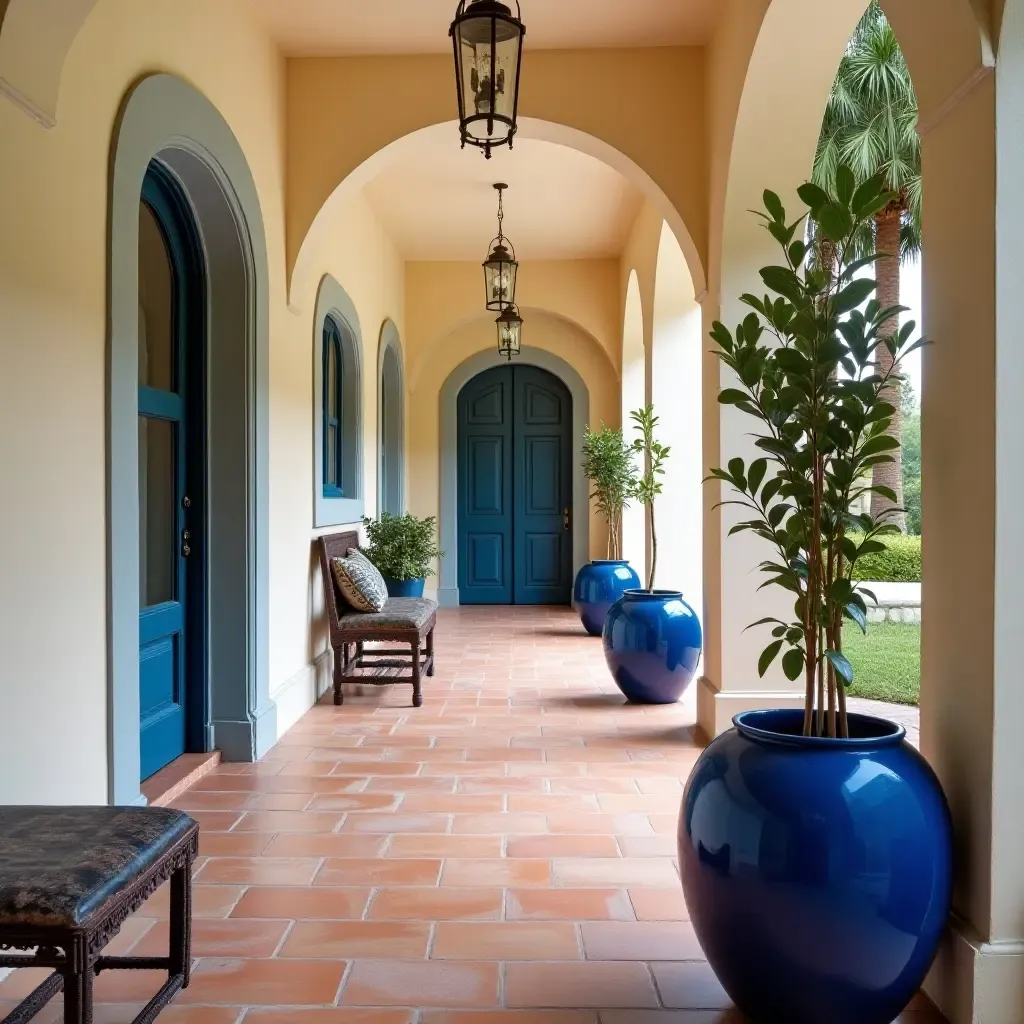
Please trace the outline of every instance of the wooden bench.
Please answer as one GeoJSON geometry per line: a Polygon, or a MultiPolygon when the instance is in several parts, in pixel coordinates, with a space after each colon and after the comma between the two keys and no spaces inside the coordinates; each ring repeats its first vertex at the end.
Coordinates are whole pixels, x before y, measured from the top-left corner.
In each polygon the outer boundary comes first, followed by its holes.
{"type": "Polygon", "coordinates": [[[24,1024],[39,1013],[54,995],[64,990],[64,1024],[91,1024],[93,1017],[93,981],[96,974],[109,969],[166,970],[168,979],[132,1023],[151,1024],[180,988],[188,987],[190,967],[191,874],[198,847],[199,824],[185,813],[167,808],[0,806],[0,950],[34,951],[17,954],[0,953],[0,968],[43,967],[55,970],[3,1020],[2,1024],[24,1024]],[[128,918],[168,879],[170,883],[169,956],[160,957],[102,956],[101,952],[128,918]]]}
{"type": "Polygon", "coordinates": [[[384,685],[411,683],[413,690],[413,707],[422,707],[421,678],[434,675],[434,633],[437,605],[429,599],[390,598],[381,612],[357,612],[341,606],[330,565],[331,559],[345,557],[350,549],[358,546],[358,534],[353,531],[321,536],[318,542],[331,644],[334,655],[333,686],[335,706],[345,702],[342,687],[345,682],[384,685]],[[366,643],[407,643],[408,648],[366,648],[366,643]]]}

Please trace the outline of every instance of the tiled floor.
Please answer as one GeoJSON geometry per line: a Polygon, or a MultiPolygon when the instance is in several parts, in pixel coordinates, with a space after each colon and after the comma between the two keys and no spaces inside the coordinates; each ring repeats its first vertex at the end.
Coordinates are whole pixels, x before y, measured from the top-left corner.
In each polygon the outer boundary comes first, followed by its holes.
{"type": "MultiPolygon", "coordinates": [[[[693,700],[674,707],[627,707],[605,671],[600,641],[586,637],[569,610],[499,608],[442,612],[438,629],[438,675],[428,683],[424,708],[409,708],[409,687],[350,695],[342,709],[324,703],[311,711],[259,765],[220,765],[175,801],[202,821],[201,863],[195,877],[194,980],[160,1018],[161,1024],[638,1024],[740,1024],[706,963],[688,923],[674,859],[676,815],[684,781],[695,759],[693,700]]],[[[127,1022],[159,984],[156,976],[103,974],[97,982],[98,1024],[127,1022]]],[[[121,930],[117,952],[159,953],[166,941],[166,892],[161,891],[121,930]]],[[[16,998],[39,980],[26,970],[0,984],[0,1000],[16,998]]],[[[937,1021],[923,1005],[901,1019],[905,1024],[937,1021]]]]}

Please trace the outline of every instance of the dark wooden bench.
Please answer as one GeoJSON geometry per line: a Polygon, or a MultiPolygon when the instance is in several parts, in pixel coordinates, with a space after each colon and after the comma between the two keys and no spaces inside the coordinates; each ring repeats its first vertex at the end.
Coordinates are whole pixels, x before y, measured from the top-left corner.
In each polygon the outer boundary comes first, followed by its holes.
{"type": "Polygon", "coordinates": [[[342,687],[345,682],[378,685],[412,683],[414,707],[421,707],[423,702],[421,683],[422,675],[434,675],[434,633],[437,605],[429,599],[390,598],[381,613],[356,612],[341,606],[330,565],[331,559],[344,557],[352,547],[358,547],[358,534],[353,531],[321,536],[318,542],[331,644],[334,656],[333,679],[334,703],[341,706],[344,700],[342,687]],[[366,648],[366,643],[407,643],[408,648],[366,648]]]}
{"type": "Polygon", "coordinates": [[[54,995],[64,990],[64,1024],[91,1024],[93,1017],[93,976],[107,969],[167,970],[168,979],[132,1023],[151,1024],[180,988],[188,987],[190,967],[191,874],[198,847],[199,824],[182,812],[165,808],[0,806],[0,952],[0,968],[43,967],[55,970],[21,1003],[7,1015],[0,1024],[24,1024],[39,1013],[54,995]],[[164,957],[102,956],[102,951],[128,917],[168,879],[170,883],[169,955],[164,957]],[[11,955],[10,950],[34,951],[11,955]]]}

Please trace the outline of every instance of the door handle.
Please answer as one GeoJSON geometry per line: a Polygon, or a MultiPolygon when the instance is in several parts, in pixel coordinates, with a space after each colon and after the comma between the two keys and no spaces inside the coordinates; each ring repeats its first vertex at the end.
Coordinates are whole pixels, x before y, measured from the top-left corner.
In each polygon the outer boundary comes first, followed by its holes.
{"type": "Polygon", "coordinates": [[[566,506],[563,510],[563,529],[567,532],[570,528],[570,508],[566,506]]]}
{"type": "Polygon", "coordinates": [[[181,555],[184,557],[188,557],[191,553],[191,548],[189,542],[191,538],[190,530],[186,529],[182,531],[181,538],[182,542],[181,549],[181,555]]]}

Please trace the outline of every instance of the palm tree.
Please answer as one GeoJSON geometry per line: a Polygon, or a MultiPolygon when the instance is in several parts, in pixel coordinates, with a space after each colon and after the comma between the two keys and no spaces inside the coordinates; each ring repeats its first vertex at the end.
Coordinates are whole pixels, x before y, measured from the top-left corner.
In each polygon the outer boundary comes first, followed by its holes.
{"type": "MultiPolygon", "coordinates": [[[[812,179],[822,187],[833,190],[835,173],[840,165],[850,166],[860,181],[881,173],[887,189],[898,197],[874,217],[874,238],[864,238],[861,249],[891,254],[876,265],[877,298],[884,309],[900,304],[900,270],[902,260],[916,258],[920,251],[921,197],[921,145],[917,131],[918,105],[907,65],[895,35],[876,0],[872,0],[856,29],[841,62],[827,106],[813,168],[812,179]]],[[[895,504],[879,493],[872,493],[872,515],[886,515],[905,532],[905,516],[902,511],[903,491],[900,449],[893,450],[894,462],[875,465],[871,484],[888,488],[898,496],[895,504]]],[[[899,441],[902,434],[900,380],[893,380],[885,398],[896,410],[888,432],[899,441]]],[[[893,358],[884,343],[877,348],[876,364],[880,373],[890,372],[893,358]]],[[[882,333],[891,336],[898,328],[898,318],[893,316],[882,333]]],[[[821,252],[822,261],[832,264],[832,253],[821,252]]]]}

